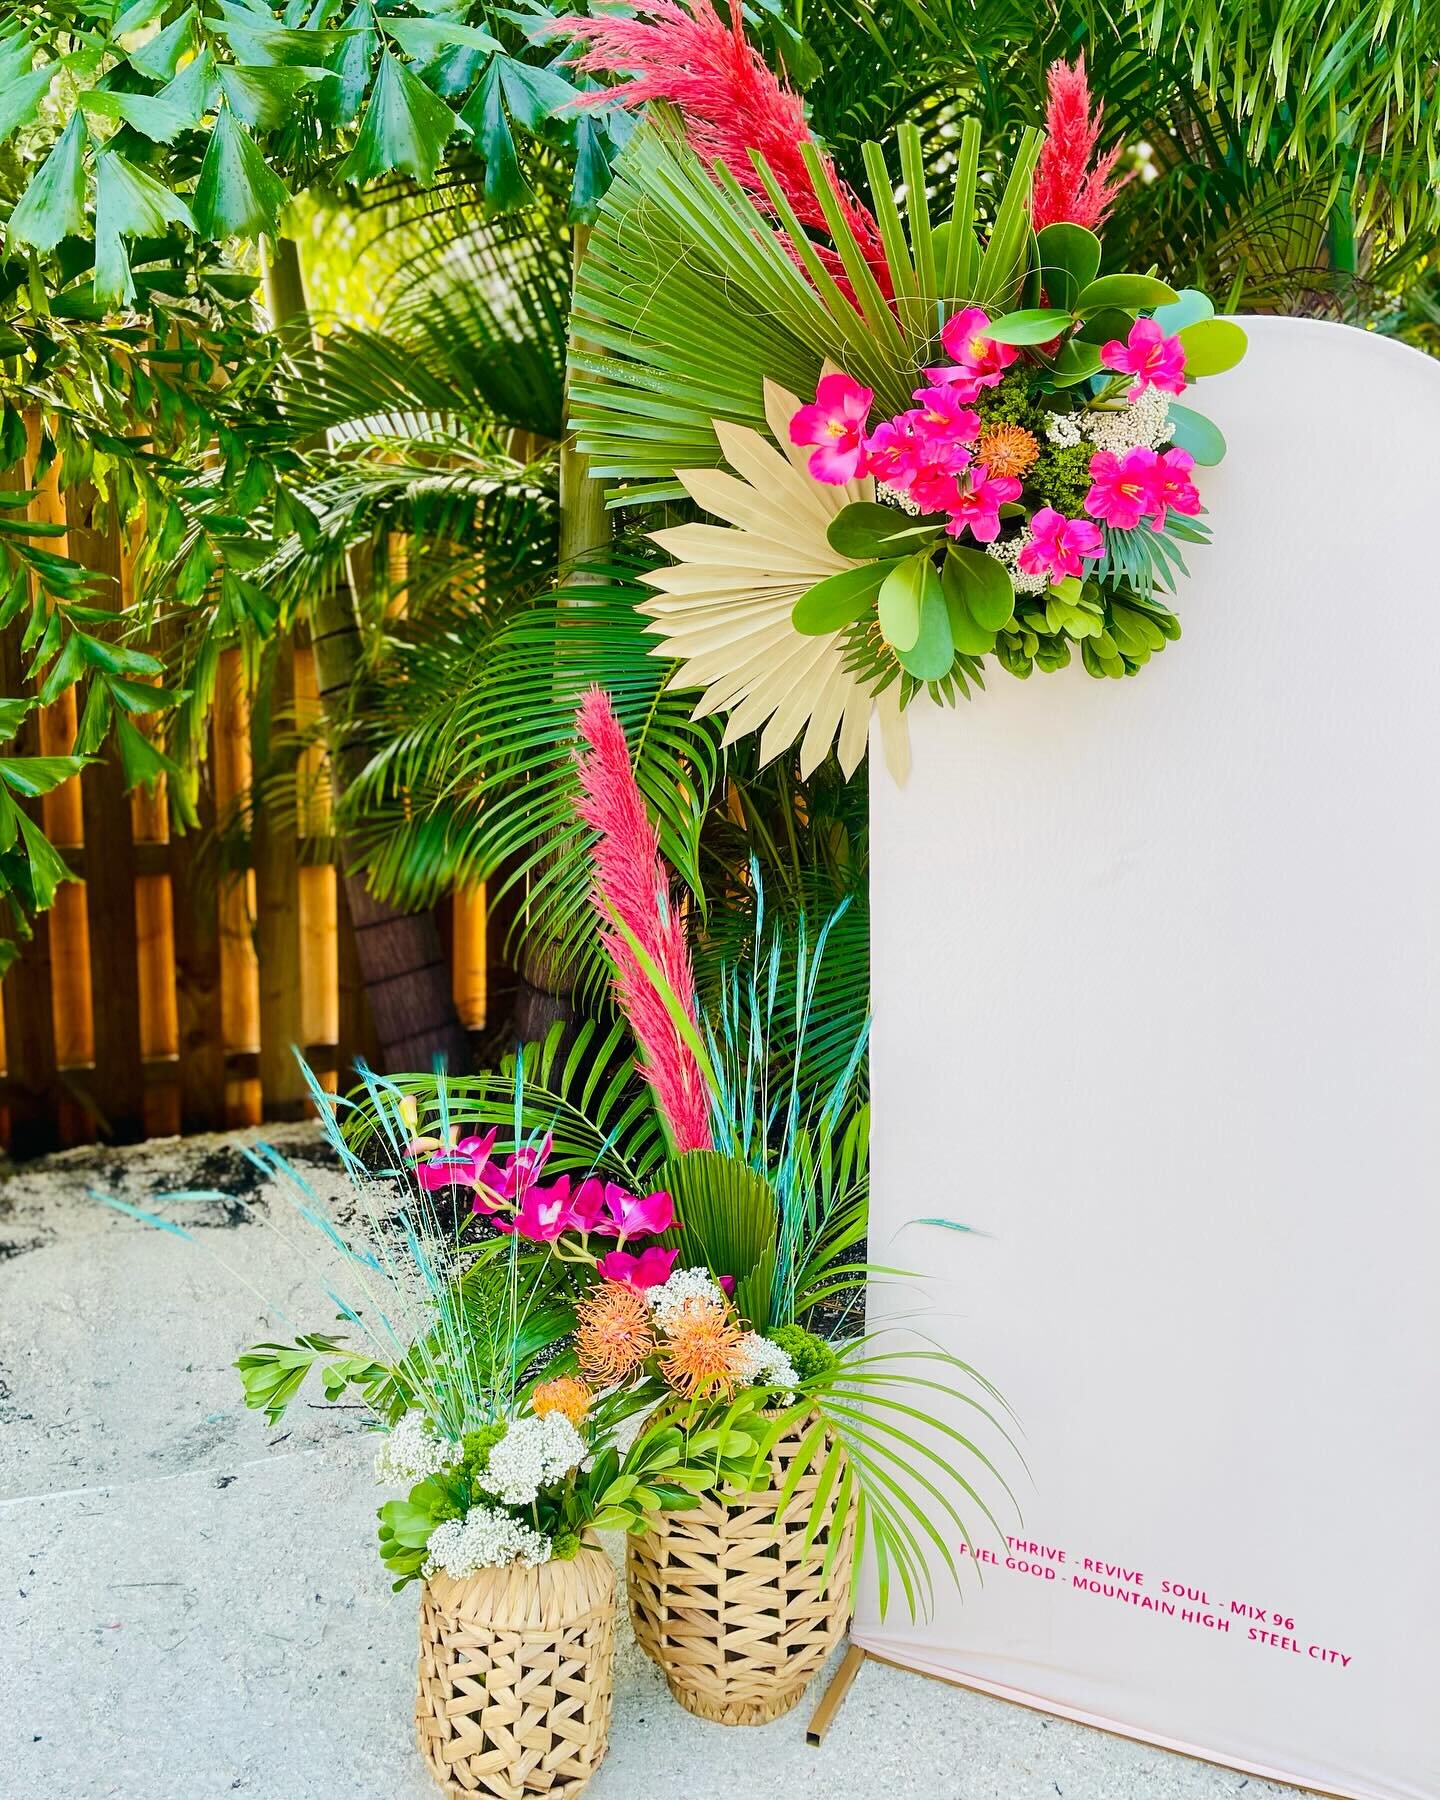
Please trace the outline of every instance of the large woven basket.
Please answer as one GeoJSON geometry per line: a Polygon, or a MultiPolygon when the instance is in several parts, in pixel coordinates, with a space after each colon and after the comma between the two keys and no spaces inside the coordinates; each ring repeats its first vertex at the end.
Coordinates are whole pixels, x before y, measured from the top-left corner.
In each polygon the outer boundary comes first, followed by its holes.
{"type": "Polygon", "coordinates": [[[694,1715],[722,1724],[761,1724],[782,1716],[798,1703],[807,1685],[844,1634],[849,1616],[854,1530],[853,1494],[843,1517],[837,1517],[834,1484],[825,1506],[826,1523],[807,1552],[802,1544],[830,1442],[818,1439],[782,1516],[775,1510],[788,1472],[814,1416],[789,1429],[771,1452],[767,1486],[742,1496],[709,1497],[696,1509],[662,1514],[643,1535],[628,1539],[627,1572],[630,1611],[637,1641],[663,1671],[672,1694],[694,1715]],[[832,1536],[840,1535],[828,1583],[821,1577],[832,1536]]]}
{"type": "Polygon", "coordinates": [[[573,1560],[482,1571],[462,1581],[436,1574],[424,1584],[421,1604],[417,1728],[422,1754],[445,1795],[490,1800],[528,1800],[533,1795],[565,1800],[582,1792],[605,1754],[612,1707],[616,1596],[614,1568],[607,1554],[589,1542],[573,1560]]]}

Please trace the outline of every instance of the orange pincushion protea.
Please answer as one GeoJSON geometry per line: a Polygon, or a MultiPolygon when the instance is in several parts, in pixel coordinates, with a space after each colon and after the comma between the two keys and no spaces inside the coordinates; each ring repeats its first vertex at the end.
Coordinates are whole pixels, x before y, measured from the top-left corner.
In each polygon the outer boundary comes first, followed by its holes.
{"type": "Polygon", "coordinates": [[[993,477],[1022,477],[1040,455],[1040,444],[1028,430],[1013,424],[1000,424],[991,427],[982,434],[976,452],[976,461],[986,465],[993,477]]]}
{"type": "Polygon", "coordinates": [[[576,1308],[575,1350],[582,1368],[604,1385],[625,1379],[656,1348],[647,1301],[636,1291],[615,1282],[601,1282],[576,1308]]]}
{"type": "Polygon", "coordinates": [[[540,1384],[535,1388],[531,1400],[531,1407],[535,1416],[543,1418],[551,1413],[558,1413],[564,1416],[578,1429],[583,1425],[593,1396],[591,1388],[585,1381],[574,1377],[563,1376],[540,1384]]]}
{"type": "Polygon", "coordinates": [[[661,1353],[661,1368],[668,1385],[687,1398],[730,1395],[739,1379],[742,1331],[727,1308],[697,1296],[688,1300],[669,1320],[661,1353]]]}

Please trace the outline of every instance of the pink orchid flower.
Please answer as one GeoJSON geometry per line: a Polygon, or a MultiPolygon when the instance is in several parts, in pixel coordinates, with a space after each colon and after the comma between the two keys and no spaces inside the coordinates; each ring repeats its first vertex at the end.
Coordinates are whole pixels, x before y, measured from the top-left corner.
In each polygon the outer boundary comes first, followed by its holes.
{"type": "Polygon", "coordinates": [[[733,1299],[736,1287],[736,1277],[732,1275],[723,1275],[717,1276],[717,1284],[728,1299],[733,1299]]]}
{"type": "Polygon", "coordinates": [[[605,1207],[611,1222],[609,1226],[600,1225],[599,1230],[617,1234],[622,1241],[634,1236],[661,1234],[676,1222],[672,1196],[666,1190],[657,1190],[643,1197],[631,1195],[615,1184],[606,1184],[605,1207]]]}
{"type": "Polygon", "coordinates": [[[865,428],[874,393],[844,373],[836,372],[822,377],[817,386],[816,402],[800,407],[790,420],[790,437],[795,445],[816,445],[808,464],[810,474],[819,481],[840,486],[865,473],[865,428]]]}
{"type": "Polygon", "coordinates": [[[1173,448],[1160,454],[1152,472],[1150,498],[1153,510],[1150,527],[1158,533],[1163,527],[1167,511],[1172,510],[1187,516],[1194,516],[1202,510],[1201,496],[1191,477],[1194,465],[1193,455],[1182,449],[1173,448]]]}
{"type": "Polygon", "coordinates": [[[515,1233],[533,1242],[552,1243],[566,1231],[576,1228],[568,1175],[563,1175],[547,1187],[532,1183],[527,1188],[518,1206],[510,1216],[497,1215],[493,1221],[497,1229],[505,1233],[515,1233]]]}
{"type": "Polygon", "coordinates": [[[1118,530],[1131,530],[1154,510],[1155,469],[1159,459],[1153,449],[1141,445],[1128,451],[1121,457],[1112,452],[1099,451],[1091,457],[1089,468],[1092,485],[1084,500],[1084,512],[1118,530]]]}
{"type": "Polygon", "coordinates": [[[518,1203],[535,1183],[549,1156],[553,1143],[552,1135],[547,1133],[538,1145],[523,1146],[515,1151],[504,1164],[489,1163],[478,1172],[474,1185],[478,1187],[472,1207],[475,1212],[493,1215],[500,1211],[504,1202],[518,1203]]]}
{"type": "Polygon", "coordinates": [[[1126,341],[1109,340],[1102,347],[1099,357],[1103,366],[1114,371],[1133,374],[1136,378],[1126,394],[1132,403],[1150,386],[1171,394],[1181,394],[1185,387],[1185,350],[1179,338],[1166,336],[1161,326],[1152,319],[1138,318],[1131,328],[1126,341]]]}
{"type": "Polygon", "coordinates": [[[650,1246],[637,1256],[618,1249],[609,1252],[597,1262],[597,1272],[604,1279],[638,1291],[643,1291],[662,1284],[669,1278],[679,1254],[678,1250],[650,1246]]]}
{"type": "Polygon", "coordinates": [[[999,385],[1006,369],[1017,360],[1020,351],[1015,346],[998,343],[983,334],[990,322],[989,315],[981,308],[971,306],[953,315],[942,328],[941,342],[953,365],[927,369],[926,374],[932,383],[952,388],[961,401],[974,400],[982,389],[999,385]]]}
{"type": "Polygon", "coordinates": [[[489,1163],[489,1158],[497,1133],[492,1131],[483,1137],[466,1136],[447,1147],[433,1139],[419,1139],[408,1146],[408,1154],[415,1155],[431,1151],[425,1161],[418,1164],[415,1170],[417,1183],[425,1192],[435,1192],[447,1187],[472,1187],[479,1184],[489,1163]]]}
{"type": "Polygon", "coordinates": [[[986,464],[975,464],[968,472],[965,483],[946,507],[952,515],[945,528],[948,535],[959,538],[967,528],[979,543],[993,542],[1000,530],[999,506],[1019,498],[1023,485],[1017,478],[991,476],[986,464]]]}
{"type": "Polygon", "coordinates": [[[1102,554],[1103,540],[1099,528],[1089,519],[1069,519],[1053,508],[1043,507],[1034,514],[1029,523],[1029,538],[1018,554],[1017,563],[1020,570],[1029,575],[1044,574],[1053,582],[1083,575],[1083,560],[1097,558],[1102,554]]]}
{"type": "Polygon", "coordinates": [[[582,1181],[574,1196],[572,1210],[577,1229],[587,1234],[597,1230],[606,1231],[604,1198],[610,1185],[600,1178],[592,1176],[582,1181]]]}

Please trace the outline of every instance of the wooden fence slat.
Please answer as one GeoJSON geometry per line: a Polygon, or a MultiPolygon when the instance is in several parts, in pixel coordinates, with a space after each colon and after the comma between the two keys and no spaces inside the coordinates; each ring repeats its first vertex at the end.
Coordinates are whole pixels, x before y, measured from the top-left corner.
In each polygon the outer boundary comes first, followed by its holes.
{"type": "MultiPolygon", "coordinates": [[[[300,868],[294,809],[283,800],[271,804],[257,798],[253,811],[251,847],[255,876],[260,1015],[260,1076],[264,1116],[280,1119],[304,1116],[309,1110],[309,1092],[293,1052],[306,1043],[303,1018],[304,988],[301,969],[300,868]]],[[[291,728],[294,697],[294,648],[289,643],[279,646],[272,675],[271,734],[291,728]]]]}
{"type": "MultiPolygon", "coordinates": [[[[135,887],[136,866],[129,800],[118,750],[111,744],[85,773],[81,786],[86,865],[86,900],[89,928],[95,1055],[94,1096],[111,1138],[123,1143],[145,1136],[145,1095],[140,1030],[140,988],[135,887]]],[[[67,500],[70,554],[91,570],[108,578],[95,603],[119,610],[122,605],[120,536],[116,528],[97,529],[94,516],[99,497],[88,483],[72,491],[67,500]]]]}
{"type": "Polygon", "coordinates": [[[199,865],[200,835],[214,828],[214,796],[203,786],[197,800],[198,828],[173,837],[170,844],[179,1085],[182,1129],[188,1131],[217,1131],[225,1126],[226,1047],[222,984],[221,940],[218,884],[212,870],[207,878],[199,865]]]}
{"type": "MultiPolygon", "coordinates": [[[[16,1156],[34,1155],[58,1147],[58,1099],[53,1028],[53,1007],[48,919],[42,914],[33,921],[34,939],[22,945],[20,957],[4,977],[7,1081],[10,1117],[10,1148],[16,1156]]],[[[18,621],[0,636],[0,694],[17,697],[27,691],[19,642],[24,622],[18,621]]],[[[39,722],[33,711],[23,724],[13,752],[20,756],[40,754],[39,722]]],[[[26,470],[23,463],[0,473],[0,489],[16,492],[26,489],[26,470]]],[[[39,821],[42,809],[32,804],[26,809],[39,821]]]]}
{"type": "Polygon", "coordinates": [[[346,883],[336,869],[337,906],[338,1063],[338,1083],[341,1093],[353,1085],[355,1065],[362,1060],[374,1068],[379,1061],[379,1046],[360,964],[346,883]]]}

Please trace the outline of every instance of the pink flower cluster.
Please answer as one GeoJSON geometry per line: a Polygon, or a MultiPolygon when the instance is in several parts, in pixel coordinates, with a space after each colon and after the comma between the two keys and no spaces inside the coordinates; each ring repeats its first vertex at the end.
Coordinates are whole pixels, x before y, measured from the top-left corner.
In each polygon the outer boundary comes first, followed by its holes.
{"type": "Polygon", "coordinates": [[[947,533],[958,538],[967,530],[979,543],[993,542],[1000,532],[1000,507],[1019,498],[1023,485],[1012,476],[996,475],[974,456],[982,422],[970,405],[983,389],[997,385],[1019,352],[982,335],[989,318],[981,308],[969,308],[951,317],[942,331],[942,343],[952,362],[927,370],[928,385],[915,391],[916,406],[866,432],[874,391],[838,371],[821,377],[814,403],[800,407],[789,424],[793,443],[814,446],[808,466],[815,479],[837,486],[869,474],[914,501],[923,511],[948,513],[947,533]]]}
{"type": "MultiPolygon", "coordinates": [[[[926,370],[928,385],[915,391],[916,406],[869,429],[874,392],[843,372],[826,373],[818,383],[815,402],[800,407],[789,422],[792,442],[813,448],[807,466],[816,480],[838,486],[868,474],[910,500],[924,512],[948,514],[945,532],[959,539],[967,530],[978,543],[994,543],[1001,530],[1000,508],[1021,498],[1024,483],[1013,475],[996,474],[978,457],[982,422],[972,404],[984,390],[1000,383],[1021,352],[986,335],[991,320],[981,308],[969,307],[949,318],[940,338],[950,362],[926,370]]],[[[1087,518],[1070,519],[1047,505],[1033,513],[1016,564],[1027,575],[1045,574],[1053,583],[1083,575],[1083,563],[1101,558],[1105,544],[1095,519],[1115,530],[1132,530],[1144,519],[1160,531],[1169,510],[1192,515],[1200,510],[1200,497],[1191,477],[1193,460],[1186,451],[1139,448],[1120,456],[1100,450],[1090,460],[1092,487],[1084,503],[1087,518]]],[[[1185,390],[1185,347],[1151,319],[1139,318],[1124,341],[1109,340],[1099,352],[1102,367],[1135,376],[1127,396],[1132,402],[1149,387],[1173,394],[1185,390]]]]}
{"type": "Polygon", "coordinates": [[[538,1144],[519,1148],[507,1158],[498,1160],[491,1155],[498,1132],[493,1130],[482,1137],[464,1137],[448,1147],[428,1138],[410,1144],[418,1183],[427,1192],[456,1186],[473,1188],[472,1210],[489,1218],[496,1229],[536,1243],[553,1244],[566,1234],[615,1238],[618,1246],[597,1260],[599,1275],[639,1289],[657,1285],[667,1280],[679,1252],[652,1244],[636,1255],[622,1248],[630,1238],[660,1235],[676,1223],[672,1197],[663,1189],[638,1197],[615,1183],[591,1176],[574,1185],[568,1173],[543,1186],[539,1179],[552,1150],[549,1134],[538,1144]]]}
{"type": "Polygon", "coordinates": [[[1144,518],[1154,531],[1162,530],[1168,510],[1192,516],[1201,512],[1201,497],[1192,479],[1193,457],[1183,449],[1175,448],[1162,452],[1141,445],[1120,455],[1102,450],[1091,457],[1089,467],[1093,485],[1084,500],[1085,512],[1117,531],[1134,530],[1144,518]]]}

